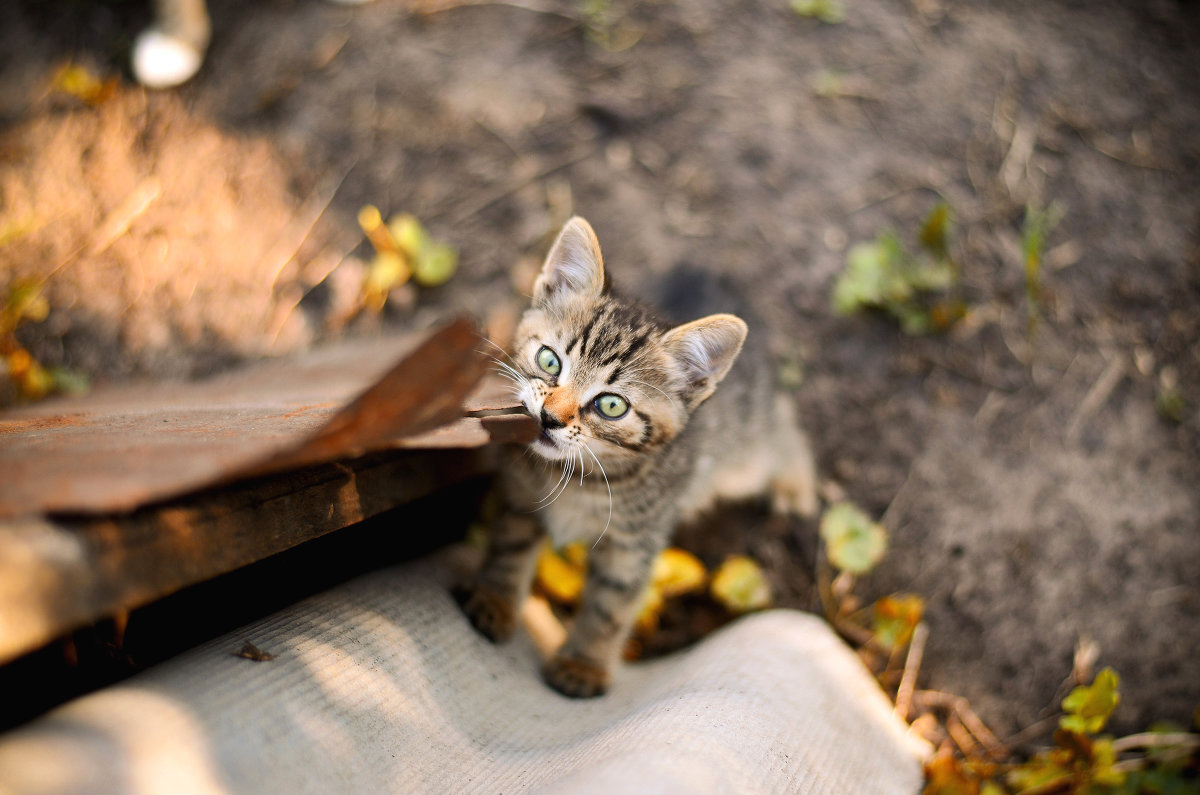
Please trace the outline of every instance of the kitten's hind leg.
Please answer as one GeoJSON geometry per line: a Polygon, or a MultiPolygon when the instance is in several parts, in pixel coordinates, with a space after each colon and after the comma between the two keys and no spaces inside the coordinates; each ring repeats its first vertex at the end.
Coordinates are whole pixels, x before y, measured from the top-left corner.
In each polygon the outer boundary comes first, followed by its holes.
{"type": "Polygon", "coordinates": [[[785,395],[777,395],[774,408],[775,431],[774,438],[776,461],[775,471],[768,485],[773,513],[781,515],[790,515],[811,518],[816,515],[819,507],[815,461],[808,438],[798,422],[792,400],[785,395]]]}
{"type": "Polygon", "coordinates": [[[510,639],[515,629],[520,608],[528,593],[544,532],[532,517],[509,513],[496,522],[492,529],[488,551],[483,565],[472,585],[459,594],[463,610],[477,630],[495,643],[510,639]]]}

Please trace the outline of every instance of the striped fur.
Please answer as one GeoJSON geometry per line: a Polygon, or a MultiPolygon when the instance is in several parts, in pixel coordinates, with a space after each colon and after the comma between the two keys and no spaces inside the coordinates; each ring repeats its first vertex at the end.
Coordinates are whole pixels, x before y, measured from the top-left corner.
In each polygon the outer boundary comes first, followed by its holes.
{"type": "Polygon", "coordinates": [[[786,401],[775,400],[769,376],[762,378],[762,356],[738,358],[747,334],[746,323],[731,314],[715,314],[674,327],[653,311],[610,290],[597,240],[588,222],[576,217],[564,227],[535,285],[532,305],[519,324],[509,364],[502,364],[527,410],[541,422],[542,436],[526,449],[512,451],[501,470],[501,485],[508,511],[495,529],[487,560],[463,606],[477,628],[496,641],[511,635],[519,605],[527,593],[540,541],[547,535],[557,545],[580,539],[591,547],[585,596],[565,643],[543,672],[549,684],[567,696],[586,697],[604,693],[631,626],[654,561],[680,519],[698,512],[718,498],[772,493],[779,509],[809,515],[817,508],[811,454],[786,401]],[[716,390],[737,360],[735,386],[716,390]],[[743,363],[759,365],[755,376],[743,363]]]}

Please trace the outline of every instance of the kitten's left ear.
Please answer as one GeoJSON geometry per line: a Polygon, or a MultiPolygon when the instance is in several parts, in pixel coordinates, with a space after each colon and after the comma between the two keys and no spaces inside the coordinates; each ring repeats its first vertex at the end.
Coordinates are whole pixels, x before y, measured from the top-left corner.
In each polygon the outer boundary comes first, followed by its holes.
{"type": "Polygon", "coordinates": [[[748,331],[746,324],[738,317],[727,314],[716,314],[676,327],[665,334],[662,341],[665,348],[682,369],[689,385],[685,397],[692,410],[710,396],[729,370],[741,349],[748,331]]]}
{"type": "Polygon", "coordinates": [[[581,297],[591,299],[597,298],[604,292],[605,276],[601,251],[597,238],[591,226],[581,217],[575,216],[566,223],[549,253],[533,289],[533,305],[542,308],[565,298],[581,297]]]}

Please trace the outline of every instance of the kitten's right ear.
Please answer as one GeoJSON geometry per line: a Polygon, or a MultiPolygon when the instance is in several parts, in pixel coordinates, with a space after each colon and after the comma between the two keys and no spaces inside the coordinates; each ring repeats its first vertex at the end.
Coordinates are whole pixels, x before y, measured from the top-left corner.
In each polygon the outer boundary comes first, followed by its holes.
{"type": "Polygon", "coordinates": [[[533,305],[542,308],[565,299],[579,297],[591,299],[598,298],[604,291],[605,277],[601,252],[597,238],[591,226],[581,217],[575,216],[566,223],[549,253],[533,289],[533,305]]]}

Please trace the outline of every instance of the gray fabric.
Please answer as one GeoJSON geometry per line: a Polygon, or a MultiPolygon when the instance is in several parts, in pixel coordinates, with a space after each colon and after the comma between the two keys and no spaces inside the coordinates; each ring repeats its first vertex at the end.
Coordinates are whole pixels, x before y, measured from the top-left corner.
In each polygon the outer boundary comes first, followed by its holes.
{"type": "Polygon", "coordinates": [[[547,689],[537,676],[537,653],[524,635],[505,646],[493,646],[472,631],[446,590],[446,567],[429,561],[367,575],[203,646],[117,686],[75,701],[0,738],[0,793],[119,792],[146,793],[282,792],[515,793],[918,793],[922,783],[916,751],[884,696],[853,654],[815,616],[783,610],[748,616],[679,655],[620,668],[610,695],[591,701],[571,701],[547,689]],[[233,656],[246,639],[278,658],[258,663],[233,656]]]}

